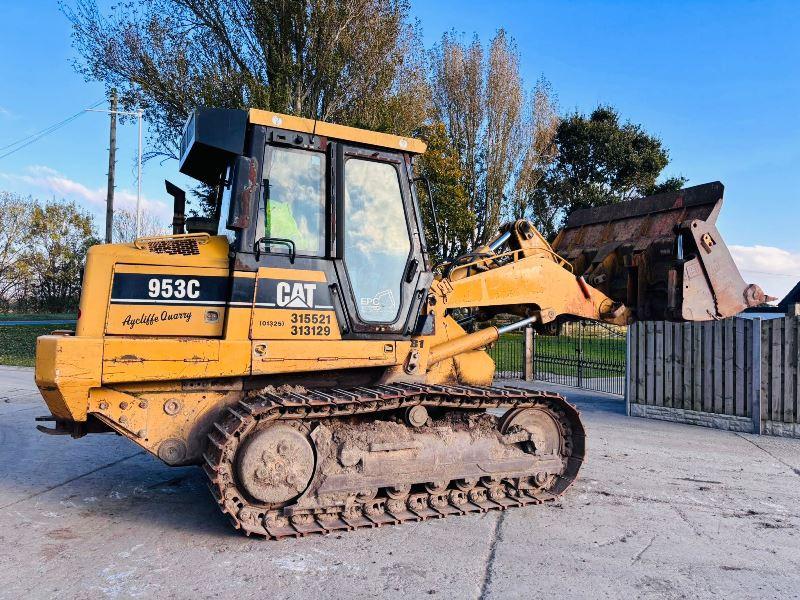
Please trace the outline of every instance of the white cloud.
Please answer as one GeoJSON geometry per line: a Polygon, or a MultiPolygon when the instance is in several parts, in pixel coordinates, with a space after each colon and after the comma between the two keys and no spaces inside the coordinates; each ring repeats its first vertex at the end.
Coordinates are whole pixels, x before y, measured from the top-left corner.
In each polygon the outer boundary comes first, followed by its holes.
{"type": "Polygon", "coordinates": [[[795,253],[776,247],[757,245],[752,246],[730,245],[730,251],[745,280],[751,282],[759,284],[768,295],[776,296],[780,300],[795,286],[800,279],[800,253],[795,253]]]}
{"type": "Polygon", "coordinates": [[[14,113],[13,113],[8,109],[2,106],[0,106],[0,117],[13,118],[15,117],[14,113]]]}
{"type": "MultiPolygon", "coordinates": [[[[32,192],[44,192],[59,199],[72,200],[93,212],[104,211],[106,203],[106,187],[91,188],[67,177],[56,170],[44,165],[33,165],[26,168],[22,174],[0,173],[0,180],[4,180],[32,188],[32,192]]],[[[157,218],[166,222],[171,220],[173,209],[164,201],[150,199],[143,195],[141,201],[143,210],[153,214],[157,218]]],[[[115,193],[115,206],[120,208],[135,209],[136,203],[136,192],[122,188],[116,188],[115,193]]]]}

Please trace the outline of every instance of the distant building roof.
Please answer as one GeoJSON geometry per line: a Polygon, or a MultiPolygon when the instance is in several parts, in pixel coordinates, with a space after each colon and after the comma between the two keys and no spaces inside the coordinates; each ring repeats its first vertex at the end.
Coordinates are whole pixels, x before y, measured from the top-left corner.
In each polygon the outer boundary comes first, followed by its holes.
{"type": "Polygon", "coordinates": [[[788,310],[790,305],[800,303],[800,282],[798,282],[792,290],[778,303],[778,307],[784,311],[788,310]]]}

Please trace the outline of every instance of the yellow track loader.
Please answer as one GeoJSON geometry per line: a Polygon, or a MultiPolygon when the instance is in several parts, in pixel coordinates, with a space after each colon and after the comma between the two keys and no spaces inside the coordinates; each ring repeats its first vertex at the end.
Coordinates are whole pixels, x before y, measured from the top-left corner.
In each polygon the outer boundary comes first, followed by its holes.
{"type": "Polygon", "coordinates": [[[527,220],[505,224],[491,242],[443,265],[432,265],[421,217],[413,162],[426,149],[422,141],[257,110],[197,109],[187,121],[181,143],[180,171],[214,189],[210,217],[184,217],[184,193],[168,184],[175,203],[174,234],[94,247],[88,252],[76,331],[38,338],[35,379],[51,413],[41,431],[78,437],[107,431],[123,435],[169,465],[201,465],[218,506],[243,533],[276,539],[543,503],[560,495],[575,479],[585,454],[584,430],[576,410],[560,395],[510,387],[491,387],[495,365],[485,350],[505,332],[529,325],[549,333],[567,320],[590,319],[625,325],[638,318],[700,320],[724,318],[765,300],[760,288],[744,284],[714,224],[723,193],[718,183],[572,215],[552,247],[527,220]],[[454,317],[465,315],[483,326],[468,333],[454,317]],[[497,327],[485,323],[499,315],[511,316],[511,324],[497,327]]]}

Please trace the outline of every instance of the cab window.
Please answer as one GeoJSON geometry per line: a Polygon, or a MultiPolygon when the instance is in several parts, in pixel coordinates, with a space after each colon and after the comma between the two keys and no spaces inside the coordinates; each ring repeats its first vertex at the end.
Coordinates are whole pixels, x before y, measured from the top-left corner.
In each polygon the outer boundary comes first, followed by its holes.
{"type": "Polygon", "coordinates": [[[258,226],[266,238],[288,239],[294,242],[297,254],[312,256],[323,256],[325,244],[325,154],[318,152],[294,148],[273,146],[269,148],[266,157],[264,175],[268,185],[266,200],[261,207],[258,226]]]}
{"type": "Polygon", "coordinates": [[[350,157],[345,164],[345,227],[344,258],[361,321],[375,323],[391,323],[396,320],[400,309],[402,280],[411,247],[403,204],[398,172],[393,164],[350,157]]]}

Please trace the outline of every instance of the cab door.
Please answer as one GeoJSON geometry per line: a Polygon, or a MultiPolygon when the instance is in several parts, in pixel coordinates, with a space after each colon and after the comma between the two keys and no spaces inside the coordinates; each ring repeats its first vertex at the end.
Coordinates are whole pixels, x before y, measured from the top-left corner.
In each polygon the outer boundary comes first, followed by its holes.
{"type": "Polygon", "coordinates": [[[337,161],[335,195],[337,217],[335,235],[336,272],[341,285],[341,298],[352,334],[362,337],[378,334],[410,335],[415,328],[420,306],[432,278],[425,265],[420,219],[410,183],[410,167],[404,154],[380,151],[342,144],[336,146],[337,161]]]}
{"type": "Polygon", "coordinates": [[[258,239],[256,258],[256,278],[251,335],[253,340],[337,340],[342,338],[331,298],[330,283],[336,280],[327,248],[329,236],[329,185],[328,180],[329,160],[325,139],[295,136],[276,130],[270,132],[270,143],[266,146],[263,165],[263,192],[257,221],[258,239]]]}

